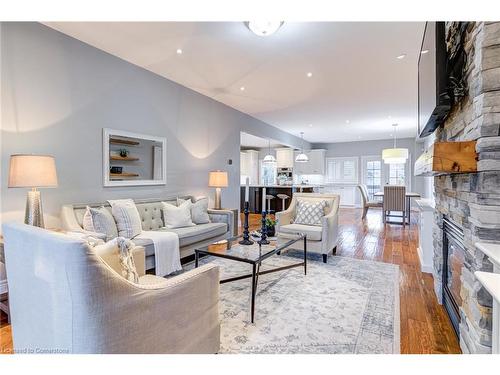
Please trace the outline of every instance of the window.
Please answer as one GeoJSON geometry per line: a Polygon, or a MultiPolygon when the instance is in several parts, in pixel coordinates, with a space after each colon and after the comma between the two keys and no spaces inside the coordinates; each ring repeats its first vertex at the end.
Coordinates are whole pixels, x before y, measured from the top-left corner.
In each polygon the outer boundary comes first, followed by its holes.
{"type": "Polygon", "coordinates": [[[368,191],[369,197],[370,200],[374,200],[374,193],[378,192],[382,190],[382,162],[380,158],[372,158],[366,157],[364,161],[364,174],[363,179],[368,191]]]}
{"type": "Polygon", "coordinates": [[[390,164],[389,167],[389,184],[392,185],[405,185],[405,173],[406,165],[404,164],[390,164]]]}
{"type": "Polygon", "coordinates": [[[265,163],[264,164],[262,160],[260,160],[260,178],[261,184],[268,185],[272,185],[276,184],[277,170],[277,163],[265,163]]]}
{"type": "Polygon", "coordinates": [[[354,184],[358,183],[358,157],[351,157],[347,158],[326,158],[326,183],[350,183],[354,184]]]}

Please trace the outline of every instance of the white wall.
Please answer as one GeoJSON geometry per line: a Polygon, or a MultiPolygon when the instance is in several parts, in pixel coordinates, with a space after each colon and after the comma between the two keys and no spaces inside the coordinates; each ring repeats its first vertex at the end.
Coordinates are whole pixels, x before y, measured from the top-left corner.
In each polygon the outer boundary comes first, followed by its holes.
{"type": "Polygon", "coordinates": [[[59,187],[54,189],[43,189],[42,193],[47,226],[56,225],[61,205],[65,203],[103,202],[107,199],[124,198],[164,197],[187,194],[204,194],[213,197],[213,191],[207,187],[209,170],[217,169],[228,170],[230,187],[223,191],[223,206],[228,207],[239,207],[239,158],[241,131],[294,146],[300,146],[300,139],[173,82],[63,34],[37,23],[1,23],[1,156],[1,219],[23,221],[26,189],[7,189],[7,177],[10,155],[17,153],[34,153],[54,155],[56,159],[59,187]],[[104,188],[102,178],[102,131],[105,127],[167,137],[167,186],[104,188]]]}

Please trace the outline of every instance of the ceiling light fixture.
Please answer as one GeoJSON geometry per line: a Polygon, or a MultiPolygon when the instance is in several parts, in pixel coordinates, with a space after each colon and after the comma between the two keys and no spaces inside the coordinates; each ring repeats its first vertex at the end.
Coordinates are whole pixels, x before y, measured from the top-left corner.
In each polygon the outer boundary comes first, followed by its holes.
{"type": "Polygon", "coordinates": [[[307,77],[311,78],[313,74],[311,73],[313,72],[308,72],[307,75],[307,77]]]}
{"type": "Polygon", "coordinates": [[[240,88],[241,91],[244,91],[245,89],[244,85],[243,87],[242,85],[240,88]]]}
{"type": "Polygon", "coordinates": [[[180,48],[176,50],[176,53],[180,55],[183,53],[182,48],[181,50],[180,48]]]}
{"type": "Polygon", "coordinates": [[[346,120],[345,123],[348,124],[350,123],[350,120],[346,120]]]}
{"type": "Polygon", "coordinates": [[[276,161],[275,157],[271,154],[270,141],[270,139],[268,139],[268,154],[264,157],[263,162],[264,163],[275,163],[276,161]]]}
{"type": "Polygon", "coordinates": [[[303,136],[304,132],[301,132],[302,147],[300,153],[296,156],[295,161],[299,163],[304,163],[309,161],[309,157],[304,153],[304,141],[303,136]]]}
{"type": "Polygon", "coordinates": [[[393,124],[394,130],[393,135],[394,133],[394,147],[389,149],[384,149],[382,152],[382,157],[385,164],[404,164],[408,158],[409,153],[407,148],[397,148],[396,143],[396,136],[397,128],[398,124],[393,124]]]}
{"type": "Polygon", "coordinates": [[[400,55],[399,55],[395,58],[402,60],[400,59],[404,59],[406,56],[406,54],[402,54],[400,55]]]}
{"type": "Polygon", "coordinates": [[[249,21],[244,23],[248,28],[250,30],[255,34],[259,36],[269,36],[273,34],[283,25],[284,21],[249,21]]]}

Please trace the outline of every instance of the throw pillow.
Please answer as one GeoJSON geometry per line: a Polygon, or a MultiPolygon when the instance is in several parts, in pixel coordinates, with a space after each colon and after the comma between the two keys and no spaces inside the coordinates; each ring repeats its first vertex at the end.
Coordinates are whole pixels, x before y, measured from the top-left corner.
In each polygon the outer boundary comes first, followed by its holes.
{"type": "MultiPolygon", "coordinates": [[[[208,197],[198,197],[195,201],[191,206],[191,218],[193,223],[198,224],[205,224],[211,222],[208,213],[208,197]]],[[[177,202],[178,206],[187,201],[177,197],[177,202]]]]}
{"type": "Polygon", "coordinates": [[[138,235],[142,232],[141,218],[133,200],[131,199],[123,199],[119,200],[108,200],[112,208],[112,214],[116,222],[119,236],[124,237],[129,239],[133,238],[138,235]]]}
{"type": "Polygon", "coordinates": [[[104,207],[96,208],[87,207],[85,214],[83,218],[83,228],[87,231],[104,234],[107,242],[108,241],[118,236],[118,232],[115,221],[111,213],[104,207]]]}
{"type": "Polygon", "coordinates": [[[321,221],[324,214],[324,210],[327,204],[327,202],[323,200],[315,202],[312,202],[299,199],[297,203],[297,215],[294,222],[296,224],[300,224],[318,226],[322,225],[321,221]]]}
{"type": "Polygon", "coordinates": [[[162,202],[163,206],[163,211],[165,223],[165,227],[173,229],[192,226],[196,225],[192,222],[191,215],[191,201],[186,201],[178,207],[166,202],[162,202]]]}

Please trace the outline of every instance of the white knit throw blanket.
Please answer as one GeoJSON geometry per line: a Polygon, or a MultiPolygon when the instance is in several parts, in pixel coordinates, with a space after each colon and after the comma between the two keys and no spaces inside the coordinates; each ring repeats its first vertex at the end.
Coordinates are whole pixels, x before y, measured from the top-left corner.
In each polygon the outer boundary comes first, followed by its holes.
{"type": "Polygon", "coordinates": [[[153,242],[155,254],[155,274],[162,277],[176,271],[183,270],[180,261],[179,239],[177,234],[172,232],[148,231],[142,231],[142,233],[134,238],[150,239],[153,242]]]}
{"type": "Polygon", "coordinates": [[[122,237],[118,237],[116,239],[119,252],[119,256],[120,264],[122,268],[122,276],[128,280],[135,283],[139,283],[139,277],[136,268],[132,252],[134,245],[131,241],[122,237]]]}

